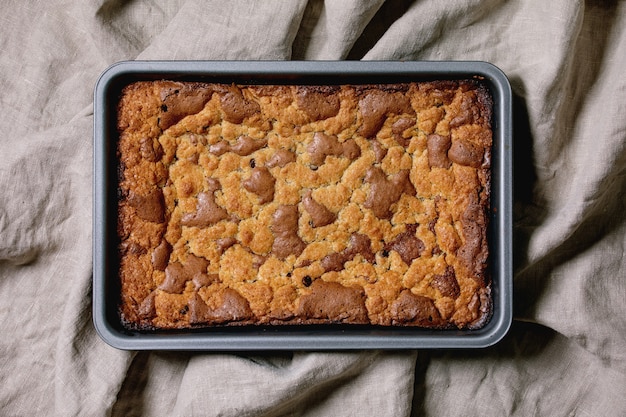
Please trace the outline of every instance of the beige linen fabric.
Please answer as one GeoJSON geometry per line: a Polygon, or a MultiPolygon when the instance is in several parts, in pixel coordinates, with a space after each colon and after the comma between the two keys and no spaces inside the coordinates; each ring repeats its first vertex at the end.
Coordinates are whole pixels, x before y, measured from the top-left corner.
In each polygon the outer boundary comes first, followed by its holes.
{"type": "Polygon", "coordinates": [[[125,416],[622,416],[626,414],[626,269],[624,265],[626,157],[626,1],[516,0],[275,1],[95,0],[79,2],[14,0],[4,3],[0,23],[0,291],[0,416],[125,416]],[[101,342],[91,323],[92,89],[100,73],[115,61],[130,59],[250,59],[489,60],[508,74],[515,94],[515,321],[509,334],[498,346],[478,351],[346,352],[297,352],[245,354],[212,354],[196,352],[121,352],[101,342]]]}

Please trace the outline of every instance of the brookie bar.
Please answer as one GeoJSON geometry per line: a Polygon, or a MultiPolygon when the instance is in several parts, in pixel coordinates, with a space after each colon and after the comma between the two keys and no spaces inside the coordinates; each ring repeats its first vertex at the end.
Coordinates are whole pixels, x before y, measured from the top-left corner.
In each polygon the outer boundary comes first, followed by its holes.
{"type": "Polygon", "coordinates": [[[491,304],[487,235],[490,181],[492,98],[479,79],[384,85],[345,85],[327,86],[207,84],[166,81],[140,81],[124,88],[118,107],[119,206],[118,211],[122,321],[128,328],[141,330],[253,324],[318,324],[335,323],[438,328],[479,328],[490,318],[491,304]]]}

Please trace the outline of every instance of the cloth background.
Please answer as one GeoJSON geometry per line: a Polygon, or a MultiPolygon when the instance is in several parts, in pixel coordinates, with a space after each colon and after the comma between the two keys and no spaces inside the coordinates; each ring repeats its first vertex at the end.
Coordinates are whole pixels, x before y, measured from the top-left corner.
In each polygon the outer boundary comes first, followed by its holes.
{"type": "Polygon", "coordinates": [[[364,416],[626,416],[626,268],[624,263],[626,164],[626,2],[606,0],[536,0],[244,1],[141,0],[34,1],[8,0],[0,16],[0,322],[0,415],[7,416],[364,416]],[[510,333],[496,346],[482,350],[415,351],[303,352],[232,354],[118,351],[102,342],[93,329],[91,313],[92,159],[93,87],[100,73],[115,61],[131,59],[486,60],[498,66],[509,76],[515,95],[515,295],[515,319],[510,333]]]}

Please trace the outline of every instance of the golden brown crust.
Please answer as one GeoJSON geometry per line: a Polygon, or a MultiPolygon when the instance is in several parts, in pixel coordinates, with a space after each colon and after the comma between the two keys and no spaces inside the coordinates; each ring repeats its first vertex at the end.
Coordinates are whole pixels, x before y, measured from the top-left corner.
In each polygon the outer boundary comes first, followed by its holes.
{"type": "Polygon", "coordinates": [[[124,89],[118,107],[118,156],[120,165],[118,227],[120,241],[121,317],[126,326],[135,329],[180,328],[240,324],[311,324],[336,323],[443,328],[475,328],[484,325],[491,313],[490,281],[487,272],[488,245],[487,240],[491,144],[491,96],[478,81],[462,80],[387,85],[329,86],[249,86],[158,81],[133,83],[124,89]]]}

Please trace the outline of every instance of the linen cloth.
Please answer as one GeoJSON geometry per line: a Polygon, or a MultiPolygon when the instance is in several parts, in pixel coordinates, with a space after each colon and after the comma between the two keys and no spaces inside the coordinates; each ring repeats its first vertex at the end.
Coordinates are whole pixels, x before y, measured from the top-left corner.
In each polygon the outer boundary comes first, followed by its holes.
{"type": "Polygon", "coordinates": [[[0,16],[0,309],[0,415],[7,416],[503,416],[625,416],[626,410],[626,271],[624,259],[626,213],[626,2],[606,0],[487,0],[291,1],[93,0],[78,2],[9,0],[0,16]],[[96,335],[91,318],[92,159],[93,87],[100,73],[116,61],[133,59],[482,60],[494,63],[508,75],[514,91],[515,213],[515,320],[503,342],[482,350],[311,352],[216,354],[193,352],[125,352],[109,347],[96,335]]]}

